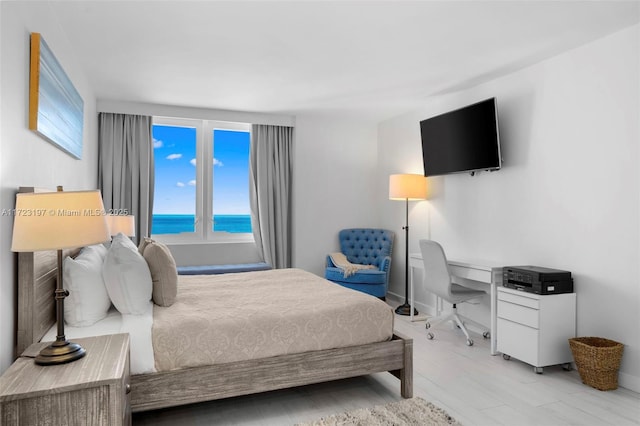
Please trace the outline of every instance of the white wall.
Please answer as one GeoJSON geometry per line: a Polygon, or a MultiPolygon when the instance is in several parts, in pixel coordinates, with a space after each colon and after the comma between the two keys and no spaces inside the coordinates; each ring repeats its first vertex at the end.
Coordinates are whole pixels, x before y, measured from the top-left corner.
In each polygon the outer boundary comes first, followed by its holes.
{"type": "MultiPolygon", "coordinates": [[[[46,5],[39,2],[0,2],[0,153],[0,209],[12,209],[15,204],[15,191],[20,186],[31,186],[53,188],[57,185],[62,185],[67,189],[95,189],[97,184],[97,121],[94,95],[81,70],[65,36],[46,5]],[[84,100],[84,140],[82,160],[77,160],[46,141],[28,129],[29,59],[30,32],[40,32],[84,100]]],[[[0,373],[12,363],[15,342],[16,284],[15,256],[10,250],[13,220],[11,216],[2,215],[0,219],[0,316],[0,373]]]]}
{"type": "Polygon", "coordinates": [[[178,266],[211,265],[237,264],[262,262],[263,260],[258,251],[254,241],[249,242],[244,242],[232,243],[228,242],[222,243],[206,242],[190,244],[186,244],[166,243],[170,250],[178,266]]]}
{"type": "Polygon", "coordinates": [[[337,234],[340,229],[352,227],[379,227],[379,216],[375,201],[379,193],[388,191],[387,185],[376,185],[376,124],[337,116],[309,114],[296,116],[294,155],[293,265],[323,276],[326,255],[339,249],[337,234]]]}
{"type": "MultiPolygon", "coordinates": [[[[621,386],[640,391],[640,317],[639,228],[640,222],[639,133],[639,29],[638,25],[496,80],[464,91],[428,99],[421,110],[381,123],[379,127],[379,168],[381,172],[416,171],[416,157],[421,156],[419,120],[492,96],[497,96],[504,163],[504,168],[498,172],[430,178],[431,199],[419,204],[420,213],[412,216],[416,230],[411,239],[412,251],[418,251],[417,239],[430,237],[440,242],[451,257],[481,258],[498,261],[505,265],[532,264],[572,271],[578,296],[577,331],[579,336],[602,336],[626,344],[620,374],[621,386]]],[[[397,211],[386,205],[385,219],[389,226],[397,221],[397,211]]],[[[401,270],[396,267],[393,275],[397,285],[401,270]]],[[[394,284],[393,290],[402,295],[405,290],[394,284]]],[[[395,258],[395,266],[405,261],[401,258],[395,258]]],[[[417,295],[428,304],[423,292],[417,295]]]]}

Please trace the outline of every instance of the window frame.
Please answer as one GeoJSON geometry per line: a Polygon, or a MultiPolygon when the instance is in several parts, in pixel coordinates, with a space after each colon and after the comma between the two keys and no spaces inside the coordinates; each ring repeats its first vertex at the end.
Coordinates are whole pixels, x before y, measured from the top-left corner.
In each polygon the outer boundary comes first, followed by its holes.
{"type": "Polygon", "coordinates": [[[214,130],[222,130],[247,132],[251,136],[251,123],[228,122],[216,120],[204,120],[200,119],[153,116],[152,125],[196,128],[196,150],[195,221],[194,232],[187,232],[176,234],[151,234],[152,238],[162,243],[179,244],[224,243],[232,243],[255,242],[253,233],[213,232],[213,162],[215,147],[213,138],[214,130]]]}

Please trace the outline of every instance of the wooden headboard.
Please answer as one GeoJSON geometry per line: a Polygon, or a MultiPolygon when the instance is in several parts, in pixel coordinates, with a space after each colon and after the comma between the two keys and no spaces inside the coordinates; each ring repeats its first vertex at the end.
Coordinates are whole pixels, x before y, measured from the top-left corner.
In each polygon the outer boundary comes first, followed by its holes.
{"type": "MultiPolygon", "coordinates": [[[[54,291],[56,287],[57,273],[57,251],[44,251],[42,252],[32,252],[18,253],[17,319],[16,342],[15,356],[17,357],[29,346],[33,343],[38,342],[55,323],[55,308],[54,291]]],[[[17,192],[53,192],[51,190],[28,187],[21,187],[17,192]]],[[[65,251],[64,255],[72,255],[77,252],[77,249],[65,251]]]]}
{"type": "Polygon", "coordinates": [[[30,345],[39,341],[44,335],[55,323],[55,308],[54,291],[56,286],[57,268],[57,260],[56,251],[48,252],[18,253],[18,305],[16,358],[30,345]]]}

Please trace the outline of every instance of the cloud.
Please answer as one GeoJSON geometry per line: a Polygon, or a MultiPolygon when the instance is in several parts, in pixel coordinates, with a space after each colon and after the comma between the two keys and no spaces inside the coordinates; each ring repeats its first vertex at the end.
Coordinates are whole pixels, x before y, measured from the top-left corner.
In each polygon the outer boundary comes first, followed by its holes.
{"type": "Polygon", "coordinates": [[[225,165],[222,162],[214,157],[213,160],[213,165],[216,166],[222,167],[225,165]]]}
{"type": "Polygon", "coordinates": [[[190,160],[190,163],[195,167],[197,162],[196,158],[192,158],[194,159],[190,160]]]}
{"type": "Polygon", "coordinates": [[[176,153],[175,154],[171,154],[166,157],[166,159],[171,160],[180,159],[182,156],[182,154],[176,153]]]}
{"type": "Polygon", "coordinates": [[[183,187],[186,185],[182,182],[177,182],[176,185],[178,187],[183,187]]]}
{"type": "Polygon", "coordinates": [[[193,186],[197,185],[196,184],[196,180],[192,180],[188,182],[188,185],[193,186]]]}
{"type": "Polygon", "coordinates": [[[153,145],[154,149],[160,148],[164,146],[163,141],[159,140],[158,140],[154,138],[153,141],[153,145]]]}

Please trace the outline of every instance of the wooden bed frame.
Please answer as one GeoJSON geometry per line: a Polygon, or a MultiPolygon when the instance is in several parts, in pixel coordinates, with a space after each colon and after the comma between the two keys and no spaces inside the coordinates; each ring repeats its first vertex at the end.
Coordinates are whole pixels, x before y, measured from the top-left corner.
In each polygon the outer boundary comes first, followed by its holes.
{"type": "MultiPolygon", "coordinates": [[[[132,411],[142,411],[274,390],[388,371],[400,379],[401,397],[411,398],[413,393],[413,340],[395,333],[392,340],[383,342],[350,347],[316,351],[214,365],[132,376],[131,391],[132,411]]],[[[18,253],[18,311],[16,356],[20,355],[32,343],[38,342],[55,323],[55,305],[53,295],[56,277],[56,252],[18,253]]]]}

